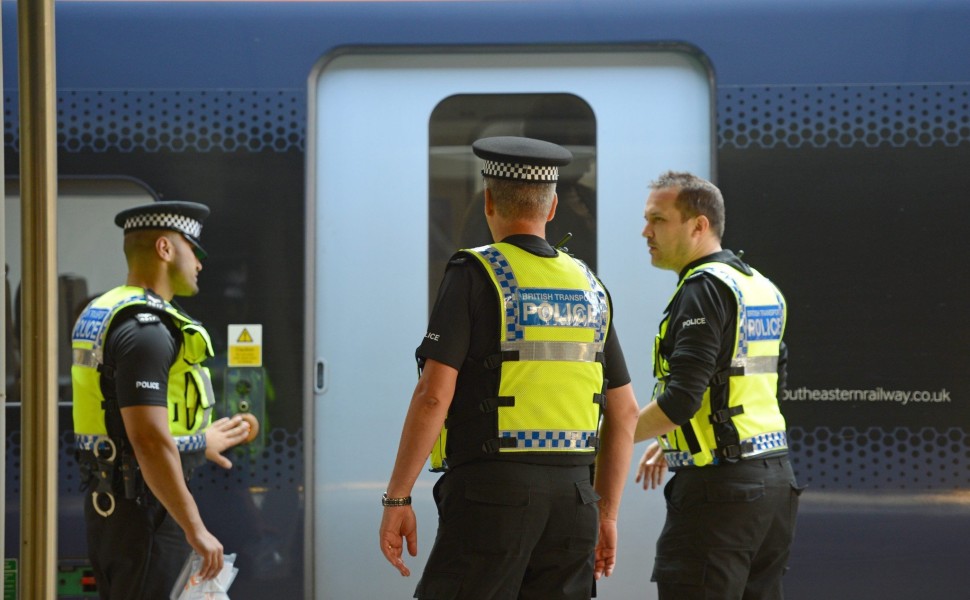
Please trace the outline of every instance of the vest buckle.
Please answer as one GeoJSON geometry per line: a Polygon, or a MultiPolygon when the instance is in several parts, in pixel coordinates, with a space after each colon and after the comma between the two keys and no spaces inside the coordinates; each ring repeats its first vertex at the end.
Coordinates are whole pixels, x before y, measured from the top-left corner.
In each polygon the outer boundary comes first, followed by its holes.
{"type": "Polygon", "coordinates": [[[518,446],[518,442],[516,438],[512,437],[503,437],[499,438],[493,438],[485,441],[482,445],[483,452],[487,454],[493,454],[500,451],[501,448],[514,448],[518,446]]]}
{"type": "Polygon", "coordinates": [[[730,422],[732,417],[744,413],[744,409],[742,405],[732,407],[712,412],[708,419],[711,424],[722,424],[730,422]]]}
{"type": "Polygon", "coordinates": [[[742,457],[742,447],[739,445],[730,445],[715,450],[714,454],[716,458],[734,462],[738,460],[742,457]]]}
{"type": "Polygon", "coordinates": [[[490,355],[484,359],[483,366],[488,370],[492,370],[500,367],[503,362],[508,361],[519,361],[519,350],[506,350],[490,355]]]}

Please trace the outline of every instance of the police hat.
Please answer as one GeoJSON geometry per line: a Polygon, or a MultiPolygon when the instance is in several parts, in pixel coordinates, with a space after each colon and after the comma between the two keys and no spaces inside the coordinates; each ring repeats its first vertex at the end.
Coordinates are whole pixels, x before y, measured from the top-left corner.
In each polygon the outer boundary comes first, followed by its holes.
{"type": "Polygon", "coordinates": [[[482,175],[496,178],[545,183],[558,181],[558,167],[566,165],[573,159],[570,151],[556,144],[532,138],[504,136],[479,139],[473,143],[472,148],[475,155],[485,160],[482,175]]]}
{"type": "Polygon", "coordinates": [[[115,218],[115,223],[127,233],[131,231],[150,229],[161,229],[179,232],[193,245],[196,254],[200,259],[205,258],[207,254],[200,244],[200,238],[203,220],[211,213],[208,207],[199,203],[183,201],[159,201],[148,204],[129,208],[118,213],[115,218]]]}

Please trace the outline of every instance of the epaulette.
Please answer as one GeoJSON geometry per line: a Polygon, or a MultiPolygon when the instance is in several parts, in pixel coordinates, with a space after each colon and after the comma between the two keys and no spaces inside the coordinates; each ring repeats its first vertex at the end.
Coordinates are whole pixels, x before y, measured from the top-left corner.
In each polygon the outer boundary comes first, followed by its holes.
{"type": "Polygon", "coordinates": [[[134,317],[140,324],[145,325],[153,323],[157,323],[161,322],[159,315],[153,313],[143,312],[134,315],[134,317]]]}
{"type": "Polygon", "coordinates": [[[151,290],[146,290],[145,298],[147,306],[152,309],[156,310],[165,311],[165,301],[151,290]]]}
{"type": "Polygon", "coordinates": [[[448,263],[449,266],[456,265],[460,265],[465,264],[470,257],[467,253],[459,252],[451,257],[448,263]]]}

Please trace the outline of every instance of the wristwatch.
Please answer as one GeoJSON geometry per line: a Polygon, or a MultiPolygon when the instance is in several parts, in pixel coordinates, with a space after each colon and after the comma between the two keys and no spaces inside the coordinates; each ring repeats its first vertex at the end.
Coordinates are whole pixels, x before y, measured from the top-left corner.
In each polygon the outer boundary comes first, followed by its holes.
{"type": "Polygon", "coordinates": [[[385,492],[382,496],[381,504],[385,507],[392,507],[407,506],[411,505],[412,501],[411,496],[402,497],[400,498],[389,498],[385,492]]]}

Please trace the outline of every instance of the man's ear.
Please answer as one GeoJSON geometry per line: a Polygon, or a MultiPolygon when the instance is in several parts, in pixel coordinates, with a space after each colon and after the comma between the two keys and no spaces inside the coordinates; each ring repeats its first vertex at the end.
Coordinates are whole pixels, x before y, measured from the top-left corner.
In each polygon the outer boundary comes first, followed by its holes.
{"type": "Polygon", "coordinates": [[[710,229],[710,222],[707,216],[703,215],[697,215],[694,229],[697,234],[701,235],[707,233],[710,229]]]}
{"type": "Polygon", "coordinates": [[[546,218],[546,222],[552,221],[555,215],[558,203],[558,195],[555,193],[552,201],[550,210],[546,218]]]}
{"type": "Polygon", "coordinates": [[[494,201],[492,197],[491,190],[488,188],[484,188],[484,209],[485,215],[490,216],[494,216],[495,210],[494,201]]]}
{"type": "Polygon", "coordinates": [[[174,245],[170,239],[165,235],[159,235],[155,241],[155,249],[158,256],[164,261],[170,260],[174,254],[174,245]]]}

